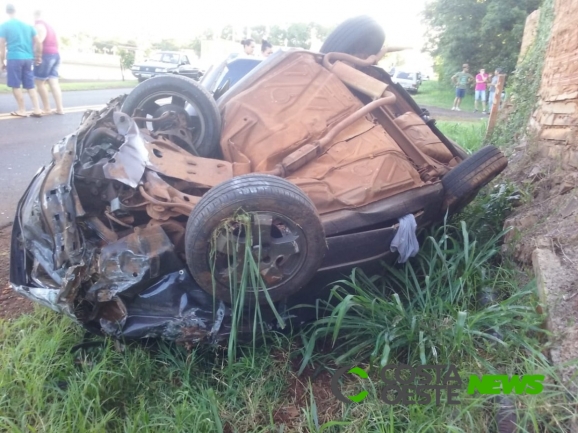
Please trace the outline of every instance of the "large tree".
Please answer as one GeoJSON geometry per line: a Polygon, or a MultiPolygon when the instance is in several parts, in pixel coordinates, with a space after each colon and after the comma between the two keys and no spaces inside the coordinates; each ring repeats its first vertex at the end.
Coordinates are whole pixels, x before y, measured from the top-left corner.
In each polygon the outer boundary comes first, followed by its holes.
{"type": "Polygon", "coordinates": [[[482,68],[491,71],[500,66],[509,74],[514,70],[521,45],[525,21],[528,15],[539,7],[541,0],[432,0],[426,7],[424,15],[428,30],[428,42],[425,48],[436,60],[438,71],[440,78],[445,80],[451,74],[461,69],[461,63],[468,62],[472,72],[482,68]]]}
{"type": "Polygon", "coordinates": [[[171,51],[177,51],[181,48],[179,43],[172,39],[162,39],[162,40],[155,42],[152,44],[152,48],[156,50],[171,51]]]}
{"type": "Polygon", "coordinates": [[[308,49],[311,44],[311,29],[314,28],[317,30],[317,34],[319,38],[325,39],[329,33],[332,30],[317,23],[311,22],[309,23],[301,22],[299,23],[293,23],[285,27],[283,27],[276,25],[272,26],[270,31],[269,42],[275,45],[285,45],[285,40],[287,40],[287,45],[290,47],[296,47],[308,49]]]}

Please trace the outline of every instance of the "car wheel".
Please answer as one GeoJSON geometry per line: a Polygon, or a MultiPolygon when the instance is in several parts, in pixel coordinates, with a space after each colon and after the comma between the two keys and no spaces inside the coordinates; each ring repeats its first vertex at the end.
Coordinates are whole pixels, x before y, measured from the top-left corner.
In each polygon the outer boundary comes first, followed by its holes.
{"type": "Polygon", "coordinates": [[[320,50],[321,53],[326,54],[332,52],[340,52],[364,58],[377,54],[383,47],[385,39],[385,34],[382,28],[373,18],[364,15],[348,19],[337,26],[331,34],[327,37],[320,50]]]}
{"type": "Polygon", "coordinates": [[[442,179],[442,184],[444,188],[444,194],[443,211],[449,211],[451,213],[456,213],[460,211],[475,198],[479,191],[507,167],[508,161],[502,152],[494,146],[486,146],[473,154],[455,167],[447,174],[442,179]]]}
{"type": "Polygon", "coordinates": [[[146,80],[144,79],[146,78],[139,77],[138,78],[138,82],[141,83],[146,80]]]}
{"type": "MultiPolygon", "coordinates": [[[[196,281],[207,292],[230,304],[236,297],[230,292],[234,279],[240,280],[245,260],[251,263],[250,255],[257,264],[268,296],[274,301],[286,298],[300,290],[316,273],[326,252],[327,246],[324,232],[314,204],[297,186],[279,177],[259,174],[248,174],[230,179],[215,187],[205,194],[193,210],[187,223],[185,239],[185,251],[188,268],[196,281]]],[[[246,289],[246,299],[251,302],[267,303],[264,286],[253,283],[246,289]]]]}
{"type": "Polygon", "coordinates": [[[182,76],[172,75],[153,77],[136,86],[126,98],[120,111],[133,116],[138,109],[141,117],[151,118],[151,121],[139,121],[139,126],[155,130],[164,129],[161,121],[152,122],[153,118],[160,118],[165,112],[174,111],[183,121],[189,133],[189,139],[177,144],[194,154],[204,157],[210,157],[218,154],[221,128],[221,117],[215,101],[207,91],[194,80],[182,76]]]}

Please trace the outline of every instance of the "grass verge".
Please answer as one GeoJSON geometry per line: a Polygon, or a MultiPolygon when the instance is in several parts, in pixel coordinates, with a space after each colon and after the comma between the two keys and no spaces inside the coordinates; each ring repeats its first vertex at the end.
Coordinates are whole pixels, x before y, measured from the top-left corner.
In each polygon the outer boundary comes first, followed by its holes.
{"type": "Polygon", "coordinates": [[[451,121],[436,121],[436,125],[442,133],[457,143],[462,147],[471,153],[477,150],[486,133],[487,127],[487,120],[485,119],[472,122],[468,121],[461,122],[451,121]]]}
{"type": "MultiPolygon", "coordinates": [[[[411,96],[420,105],[432,106],[447,109],[451,109],[455,98],[455,89],[448,85],[448,86],[442,84],[437,81],[431,80],[422,83],[417,94],[411,96]]],[[[460,107],[462,111],[468,111],[472,112],[474,109],[474,95],[469,93],[463,99],[460,107]]],[[[478,110],[482,110],[481,105],[478,110]]]]}
{"type": "Polygon", "coordinates": [[[81,340],[82,333],[79,327],[66,318],[58,316],[48,310],[38,308],[32,316],[24,316],[13,322],[0,322],[0,430],[12,432],[208,432],[239,431],[276,431],[255,428],[272,426],[275,411],[282,407],[289,365],[287,358],[270,356],[270,352],[288,344],[283,340],[275,340],[274,349],[260,349],[250,358],[241,350],[235,362],[224,369],[225,362],[218,352],[203,349],[189,353],[180,347],[173,347],[162,343],[157,347],[145,349],[135,344],[119,351],[109,340],[101,347],[74,354],[69,349],[81,340]]]}

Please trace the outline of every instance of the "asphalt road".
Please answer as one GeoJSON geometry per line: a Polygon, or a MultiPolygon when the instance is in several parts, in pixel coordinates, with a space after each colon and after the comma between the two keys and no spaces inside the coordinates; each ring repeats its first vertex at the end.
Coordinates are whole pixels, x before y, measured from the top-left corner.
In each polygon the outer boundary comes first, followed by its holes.
{"type": "MultiPolygon", "coordinates": [[[[39,168],[51,161],[51,148],[56,143],[76,129],[85,110],[103,107],[112,98],[124,93],[128,93],[132,89],[113,89],[111,90],[77,91],[64,93],[63,100],[66,114],[62,116],[58,115],[50,115],[40,118],[22,118],[10,116],[10,112],[16,108],[16,104],[11,94],[0,94],[0,189],[2,196],[0,203],[0,227],[12,221],[17,203],[34,175],[39,168]]],[[[31,109],[30,102],[27,98],[27,109],[31,109]]]]}

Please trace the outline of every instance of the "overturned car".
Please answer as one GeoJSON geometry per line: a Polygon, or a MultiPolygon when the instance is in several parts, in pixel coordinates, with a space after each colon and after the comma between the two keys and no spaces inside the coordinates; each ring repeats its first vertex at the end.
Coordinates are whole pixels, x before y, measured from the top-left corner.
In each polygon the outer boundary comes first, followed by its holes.
{"type": "Polygon", "coordinates": [[[375,64],[384,52],[361,55],[357,51],[320,53],[291,49],[275,53],[234,83],[212,83],[210,88],[184,77],[154,77],[142,83],[129,94],[113,99],[104,110],[86,112],[79,128],[53,147],[52,162],[37,173],[18,205],[12,237],[10,280],[15,291],[74,318],[89,330],[117,337],[134,338],[161,337],[183,342],[219,339],[229,335],[234,286],[241,277],[248,255],[258,267],[260,283],[251,285],[253,300],[267,307],[271,301],[281,310],[324,295],[324,283],[352,267],[369,265],[383,259],[396,260],[405,248],[397,236],[404,225],[406,236],[459,210],[473,199],[479,190],[507,167],[507,160],[499,150],[490,146],[470,155],[442,134],[402,88],[392,83],[390,76],[375,64]]]}

